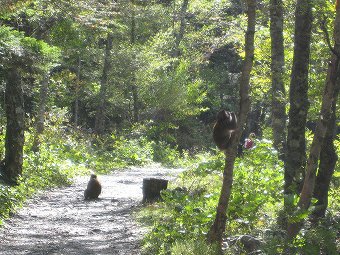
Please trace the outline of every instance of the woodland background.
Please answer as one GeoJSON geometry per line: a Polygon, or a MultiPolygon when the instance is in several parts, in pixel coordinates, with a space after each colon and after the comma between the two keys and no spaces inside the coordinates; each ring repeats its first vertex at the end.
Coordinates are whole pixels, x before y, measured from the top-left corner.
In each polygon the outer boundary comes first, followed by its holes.
{"type": "Polygon", "coordinates": [[[59,185],[68,185],[74,176],[91,172],[105,173],[133,165],[143,165],[155,162],[174,167],[183,167],[187,169],[170,189],[163,193],[163,202],[144,208],[137,217],[151,228],[143,247],[145,254],[215,254],[214,240],[211,235],[219,198],[225,194],[222,171],[228,171],[227,163],[232,162],[233,185],[225,206],[227,216],[222,229],[223,240],[230,245],[222,247],[225,254],[248,254],[257,250],[267,254],[336,254],[340,251],[339,230],[340,219],[339,166],[339,111],[336,105],[339,90],[340,12],[334,1],[306,0],[246,0],[131,0],[106,1],[40,0],[12,1],[2,0],[0,14],[0,144],[1,171],[0,198],[0,222],[9,217],[24,200],[40,190],[59,185]],[[226,159],[212,142],[212,130],[216,114],[221,109],[238,112],[241,121],[237,133],[241,143],[252,132],[256,134],[255,149],[239,151],[235,142],[226,159]],[[213,243],[212,247],[205,244],[207,233],[213,243]],[[244,77],[247,63],[250,74],[247,81],[244,77]],[[244,241],[244,236],[250,237],[251,241],[244,241]]]}

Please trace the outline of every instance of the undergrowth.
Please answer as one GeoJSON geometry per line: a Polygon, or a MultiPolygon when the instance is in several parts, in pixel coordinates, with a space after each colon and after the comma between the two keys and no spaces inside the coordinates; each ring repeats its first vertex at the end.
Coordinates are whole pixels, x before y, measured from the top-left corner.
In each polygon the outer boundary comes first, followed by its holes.
{"type": "MultiPolygon", "coordinates": [[[[45,129],[43,134],[39,136],[39,150],[31,150],[35,140],[35,132],[34,128],[29,128],[25,133],[25,139],[23,169],[17,186],[8,186],[0,181],[0,224],[14,212],[25,200],[38,192],[38,191],[54,187],[68,185],[72,182],[72,178],[78,175],[90,174],[92,172],[103,174],[110,173],[116,169],[120,169],[132,166],[149,164],[156,161],[169,166],[179,165],[181,157],[177,150],[170,147],[165,144],[153,142],[142,136],[128,139],[121,135],[113,134],[110,136],[99,136],[71,126],[67,124],[66,112],[61,109],[57,109],[51,111],[45,124],[45,129]]],[[[0,137],[0,157],[4,158],[4,149],[5,131],[1,128],[0,137]]]]}
{"type": "MultiPolygon", "coordinates": [[[[136,216],[140,221],[149,226],[149,230],[143,241],[143,254],[171,255],[188,254],[219,254],[212,251],[213,247],[208,247],[205,241],[206,235],[214,219],[222,182],[222,173],[224,165],[224,157],[222,153],[206,154],[197,155],[196,161],[189,170],[185,171],[170,188],[162,193],[163,201],[143,208],[136,216]]],[[[237,242],[239,236],[250,235],[262,241],[262,251],[266,254],[281,254],[284,241],[284,235],[277,224],[278,215],[282,207],[283,196],[282,192],[283,182],[283,163],[278,160],[276,151],[272,149],[271,141],[257,139],[255,148],[247,151],[235,161],[233,188],[227,214],[226,236],[229,237],[228,246],[224,246],[224,254],[248,254],[244,247],[237,242]]],[[[335,248],[337,227],[334,222],[323,227],[306,229],[294,244],[295,254],[317,254],[316,251],[327,250],[328,254],[337,254],[335,248]]],[[[340,203],[329,206],[334,212],[340,203]]],[[[330,200],[334,201],[334,188],[330,193],[330,200]]]]}

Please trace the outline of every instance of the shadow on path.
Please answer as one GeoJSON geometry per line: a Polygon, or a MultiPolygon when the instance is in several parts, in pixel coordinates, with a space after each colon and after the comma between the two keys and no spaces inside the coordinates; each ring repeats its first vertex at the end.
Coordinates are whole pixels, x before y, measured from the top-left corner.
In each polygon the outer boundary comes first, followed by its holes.
{"type": "Polygon", "coordinates": [[[144,229],[135,222],[132,213],[140,205],[142,198],[142,178],[157,177],[171,179],[179,173],[181,169],[167,169],[156,166],[141,168],[134,168],[114,173],[110,175],[99,175],[98,177],[103,187],[99,200],[84,200],[83,195],[89,177],[78,177],[72,186],[47,191],[36,197],[27,201],[25,207],[20,210],[12,218],[5,222],[5,226],[0,229],[0,255],[21,255],[26,254],[42,255],[53,254],[58,255],[67,254],[88,255],[93,254],[136,255],[140,254],[140,242],[144,233],[144,229]]]}

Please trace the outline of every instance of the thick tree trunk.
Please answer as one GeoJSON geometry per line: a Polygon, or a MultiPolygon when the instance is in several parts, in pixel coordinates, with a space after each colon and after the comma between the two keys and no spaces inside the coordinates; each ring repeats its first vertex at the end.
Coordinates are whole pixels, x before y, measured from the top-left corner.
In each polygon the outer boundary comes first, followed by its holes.
{"type": "Polygon", "coordinates": [[[271,60],[272,82],[272,126],[273,132],[274,148],[278,150],[280,159],[284,159],[285,150],[286,146],[286,119],[287,119],[285,110],[286,106],[286,94],[284,86],[283,76],[284,72],[284,50],[283,27],[283,4],[282,0],[270,0],[270,16],[271,24],[270,22],[271,45],[271,60]]]}
{"type": "MultiPolygon", "coordinates": [[[[329,65],[324,91],[319,119],[316,126],[316,130],[313,139],[307,164],[306,173],[303,186],[298,204],[299,210],[305,211],[309,208],[313,194],[319,158],[327,127],[331,119],[332,111],[332,106],[336,101],[338,96],[336,92],[338,91],[337,85],[340,84],[337,80],[339,77],[339,68],[340,58],[333,54],[332,59],[329,65]]],[[[338,6],[334,27],[334,36],[335,44],[334,49],[340,57],[340,6],[338,6]]],[[[295,222],[289,222],[287,229],[288,238],[291,239],[295,238],[303,225],[303,220],[295,222]]]]}
{"type": "Polygon", "coordinates": [[[249,113],[250,107],[249,91],[250,73],[252,69],[254,55],[254,42],[256,10],[256,5],[254,0],[247,0],[248,9],[247,10],[248,21],[247,30],[245,37],[245,57],[242,72],[240,79],[240,107],[238,117],[238,126],[236,130],[233,134],[231,146],[226,150],[225,155],[226,153],[225,166],[223,176],[223,182],[214,222],[207,235],[207,240],[211,243],[216,243],[221,244],[226,224],[226,214],[230,198],[233,180],[233,172],[234,164],[237,152],[237,147],[246,122],[248,111],[249,113]]]}
{"type": "Polygon", "coordinates": [[[143,181],[143,198],[142,203],[150,203],[158,200],[161,199],[161,192],[162,190],[166,190],[168,185],[168,180],[163,179],[151,178],[144,178],[143,181]]]}
{"type": "MultiPolygon", "coordinates": [[[[296,11],[294,52],[293,63],[290,87],[290,105],[287,144],[287,154],[285,158],[285,178],[284,193],[287,197],[291,194],[298,194],[300,188],[299,186],[303,179],[305,170],[306,158],[305,129],[307,114],[309,106],[308,99],[308,74],[312,21],[312,9],[311,0],[297,0],[296,11]]],[[[290,200],[285,199],[285,204],[286,210],[290,205],[286,203],[290,200]]]]}
{"type": "Polygon", "coordinates": [[[105,109],[107,93],[108,81],[108,77],[111,66],[111,62],[110,60],[111,56],[111,52],[113,45],[113,34],[110,32],[108,32],[105,53],[103,72],[101,79],[101,83],[99,95],[98,100],[98,104],[96,112],[95,125],[95,133],[99,134],[103,133],[105,126],[105,109]]]}
{"type": "Polygon", "coordinates": [[[5,103],[7,123],[6,130],[5,151],[4,174],[4,178],[10,183],[16,183],[22,172],[23,157],[24,135],[24,104],[23,93],[21,83],[20,71],[16,68],[12,67],[6,71],[6,80],[5,103]]]}

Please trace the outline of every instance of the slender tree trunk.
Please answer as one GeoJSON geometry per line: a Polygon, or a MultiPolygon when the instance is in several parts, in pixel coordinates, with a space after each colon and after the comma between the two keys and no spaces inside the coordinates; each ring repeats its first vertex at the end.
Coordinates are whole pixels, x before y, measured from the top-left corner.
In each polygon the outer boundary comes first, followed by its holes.
{"type": "MultiPolygon", "coordinates": [[[[139,121],[139,101],[137,84],[136,77],[136,63],[134,62],[132,64],[132,70],[133,74],[131,90],[133,99],[133,120],[135,123],[139,121]]],[[[135,12],[134,10],[135,6],[133,6],[131,22],[131,45],[134,46],[136,41],[136,25],[135,12]]],[[[133,59],[134,61],[136,60],[136,56],[134,56],[133,59]]]]}
{"type": "Polygon", "coordinates": [[[223,177],[223,182],[220,196],[217,208],[215,220],[208,233],[207,238],[210,243],[216,243],[221,244],[226,225],[226,214],[230,198],[233,180],[233,171],[235,159],[237,152],[237,147],[246,122],[248,111],[249,113],[250,107],[249,91],[250,73],[252,68],[254,56],[254,44],[256,4],[254,0],[247,0],[247,12],[248,20],[247,31],[245,37],[245,57],[242,72],[240,79],[240,107],[238,117],[238,126],[236,130],[233,134],[231,146],[226,150],[225,154],[226,156],[223,177]]]}
{"type": "Polygon", "coordinates": [[[49,76],[47,73],[42,80],[40,84],[39,102],[37,111],[36,122],[36,132],[33,143],[32,148],[33,151],[38,151],[39,149],[40,141],[40,137],[44,130],[44,125],[45,113],[47,98],[48,92],[49,76]]]}
{"type": "MultiPolygon", "coordinates": [[[[293,63],[290,87],[290,105],[287,144],[287,152],[285,164],[285,181],[284,190],[285,198],[288,198],[292,194],[298,194],[300,188],[299,186],[303,179],[305,170],[306,158],[305,129],[307,114],[309,106],[308,99],[308,73],[310,53],[310,48],[312,21],[312,10],[311,0],[297,0],[296,11],[294,52],[293,63]]],[[[285,199],[285,206],[287,210],[290,206],[287,199],[285,199]]]]}
{"type": "MultiPolygon", "coordinates": [[[[339,77],[339,68],[340,58],[333,54],[332,59],[329,65],[328,70],[324,91],[319,119],[317,123],[315,132],[310,151],[310,153],[307,164],[306,173],[303,186],[298,204],[299,210],[304,211],[308,209],[310,205],[313,194],[319,158],[327,127],[331,119],[332,111],[332,106],[336,101],[338,96],[336,92],[338,91],[337,85],[340,84],[337,80],[339,77]]],[[[340,57],[340,6],[338,6],[334,27],[334,36],[335,44],[334,48],[340,57]]],[[[291,239],[295,238],[303,225],[303,220],[295,222],[289,222],[287,230],[288,238],[291,239]]]]}
{"type": "Polygon", "coordinates": [[[44,119],[46,107],[47,100],[49,79],[49,75],[47,73],[40,84],[40,92],[38,110],[37,117],[36,130],[38,134],[39,134],[43,133],[44,129],[44,119]]]}
{"type": "Polygon", "coordinates": [[[280,159],[284,159],[286,144],[286,110],[285,112],[286,104],[285,102],[286,98],[286,94],[284,86],[283,76],[284,72],[284,50],[283,27],[283,4],[282,0],[270,0],[270,16],[271,24],[270,22],[271,45],[271,60],[272,82],[272,126],[273,132],[274,148],[278,150],[280,159]]]}
{"type": "MultiPolygon", "coordinates": [[[[134,121],[136,124],[139,120],[139,105],[138,101],[139,103],[138,90],[137,85],[134,84],[132,87],[133,104],[133,113],[134,121]]],[[[134,81],[137,79],[133,79],[134,81]]]]}
{"type": "MultiPolygon", "coordinates": [[[[337,105],[335,100],[332,105],[332,111],[321,150],[320,155],[319,169],[316,177],[313,197],[317,199],[315,208],[312,213],[311,218],[312,221],[317,222],[321,218],[325,216],[326,210],[328,206],[328,192],[330,187],[330,183],[333,175],[338,157],[334,143],[334,140],[336,136],[336,111],[337,105]]],[[[335,99],[339,93],[340,87],[340,79],[338,75],[335,95],[335,99]]],[[[340,66],[338,66],[338,73],[340,73],[340,66]]]]}
{"type": "Polygon", "coordinates": [[[101,134],[104,130],[105,126],[105,109],[107,93],[108,81],[108,76],[111,66],[110,57],[111,59],[111,52],[113,44],[113,34],[110,32],[108,32],[105,53],[103,72],[101,79],[101,83],[99,95],[98,100],[98,104],[96,113],[95,124],[95,131],[97,134],[101,134]]]}
{"type": "MultiPolygon", "coordinates": [[[[334,100],[332,107],[331,117],[328,124],[326,134],[322,146],[320,154],[320,160],[318,173],[316,179],[313,197],[318,200],[315,208],[311,216],[312,220],[317,220],[320,218],[325,216],[325,213],[328,206],[328,193],[330,185],[331,179],[333,175],[338,158],[335,147],[334,143],[336,122],[336,104],[334,100]]],[[[340,84],[337,85],[337,91],[335,92],[336,96],[339,92],[340,84]]],[[[338,77],[337,83],[339,83],[340,79],[338,77]]],[[[340,69],[337,71],[340,72],[340,69]]]]}
{"type": "Polygon", "coordinates": [[[80,84],[80,80],[81,62],[81,58],[79,54],[78,59],[77,76],[76,86],[75,90],[75,94],[74,111],[74,127],[78,127],[79,111],[79,98],[80,84]]]}
{"type": "Polygon", "coordinates": [[[6,180],[10,183],[16,183],[22,172],[23,157],[24,135],[24,103],[20,72],[17,68],[12,67],[6,71],[6,86],[5,97],[6,103],[5,103],[7,123],[6,129],[5,148],[4,176],[6,180]]]}
{"type": "Polygon", "coordinates": [[[175,35],[175,43],[173,55],[175,57],[179,57],[180,55],[180,51],[179,46],[183,38],[185,30],[186,25],[185,21],[186,17],[186,14],[188,7],[189,0],[183,0],[180,12],[180,25],[179,30],[175,35]]]}

